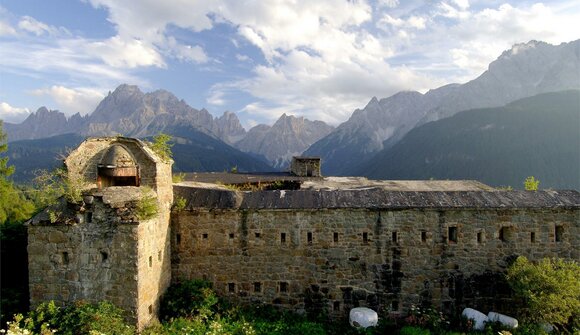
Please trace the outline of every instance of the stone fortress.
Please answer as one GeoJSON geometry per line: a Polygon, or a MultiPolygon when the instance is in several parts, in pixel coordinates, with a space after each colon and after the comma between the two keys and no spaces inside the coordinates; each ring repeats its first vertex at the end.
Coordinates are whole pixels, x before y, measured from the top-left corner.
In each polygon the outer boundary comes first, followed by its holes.
{"type": "Polygon", "coordinates": [[[320,161],[314,158],[297,158],[292,165],[292,173],[244,174],[214,173],[191,174],[185,182],[172,183],[171,162],[165,162],[142,141],[125,137],[88,138],[64,160],[70,177],[88,182],[82,202],[71,203],[64,200],[38,214],[28,224],[28,245],[31,306],[50,300],[66,303],[81,299],[93,302],[108,300],[125,310],[129,319],[142,329],[157,315],[161,296],[171,282],[199,278],[210,281],[218,293],[241,302],[261,302],[301,312],[323,312],[335,317],[345,316],[351,307],[364,306],[393,315],[405,315],[411,305],[431,305],[444,311],[453,311],[468,306],[483,310],[509,308],[509,293],[501,283],[501,275],[511,259],[521,254],[535,261],[546,256],[580,260],[580,194],[576,191],[501,191],[474,181],[373,181],[362,178],[320,177],[320,161]],[[157,202],[157,214],[150,218],[139,214],[145,198],[157,202]],[[171,210],[174,202],[182,205],[171,210]]]}

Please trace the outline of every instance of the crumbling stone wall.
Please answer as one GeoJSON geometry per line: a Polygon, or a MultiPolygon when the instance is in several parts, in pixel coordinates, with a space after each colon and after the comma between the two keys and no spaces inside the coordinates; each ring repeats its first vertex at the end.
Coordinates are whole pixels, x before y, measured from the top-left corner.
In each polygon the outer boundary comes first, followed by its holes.
{"type": "Polygon", "coordinates": [[[127,311],[130,319],[136,320],[137,316],[133,312],[137,304],[137,258],[138,222],[122,222],[119,218],[118,209],[104,203],[100,197],[93,197],[92,204],[88,205],[84,213],[79,213],[82,221],[77,224],[52,223],[48,220],[39,220],[28,226],[28,239],[29,273],[31,305],[34,306],[42,302],[52,300],[62,304],[83,300],[91,302],[109,301],[127,311]]]}
{"type": "Polygon", "coordinates": [[[141,329],[157,316],[160,298],[170,283],[171,277],[169,231],[170,212],[173,198],[171,174],[171,162],[164,162],[141,141],[122,137],[87,139],[64,160],[69,174],[74,178],[83,178],[92,188],[84,191],[85,197],[82,204],[70,204],[63,200],[61,204],[52,206],[31,220],[28,230],[29,270],[31,301],[33,307],[43,301],[54,300],[61,303],[83,300],[95,302],[107,300],[126,310],[128,319],[132,321],[141,329]],[[97,167],[111,145],[122,145],[134,159],[140,170],[141,187],[129,186],[119,186],[96,189],[97,167]],[[159,210],[155,217],[148,219],[139,219],[136,210],[144,196],[153,196],[159,210]]]}
{"type": "Polygon", "coordinates": [[[323,310],[341,317],[350,307],[367,306],[396,314],[406,312],[411,304],[433,305],[448,312],[468,305],[483,309],[507,310],[511,301],[501,275],[512,258],[522,255],[534,260],[546,257],[578,258],[580,212],[576,209],[467,209],[421,209],[387,210],[352,209],[290,210],[267,209],[255,210],[236,209],[194,210],[175,213],[172,218],[172,270],[174,280],[205,278],[213,283],[217,292],[245,302],[257,300],[300,311],[315,312],[323,310]]]}

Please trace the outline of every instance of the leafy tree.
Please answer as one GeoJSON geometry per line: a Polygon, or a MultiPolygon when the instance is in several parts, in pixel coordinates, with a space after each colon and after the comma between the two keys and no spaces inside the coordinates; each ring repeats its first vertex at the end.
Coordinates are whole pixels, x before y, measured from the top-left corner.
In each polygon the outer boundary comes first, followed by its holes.
{"type": "Polygon", "coordinates": [[[168,142],[173,138],[171,136],[163,133],[159,133],[159,134],[153,137],[153,143],[150,144],[151,149],[157,154],[166,162],[172,159],[172,154],[171,147],[174,145],[168,142]]]}
{"type": "Polygon", "coordinates": [[[571,320],[578,320],[580,316],[580,265],[574,261],[567,261],[560,259],[550,259],[546,258],[534,264],[530,262],[524,257],[520,255],[507,271],[507,278],[508,282],[517,295],[524,299],[527,309],[524,316],[530,321],[535,323],[546,322],[557,325],[566,325],[571,320]]]}
{"type": "MultiPolygon", "coordinates": [[[[0,199],[3,199],[0,203],[0,224],[3,224],[7,222],[20,222],[30,217],[34,211],[34,207],[30,201],[26,200],[21,191],[14,186],[8,178],[14,171],[14,167],[8,165],[8,157],[0,157],[0,199]]],[[[3,131],[3,123],[0,119],[0,155],[7,151],[6,135],[3,131]]]]}
{"type": "Polygon", "coordinates": [[[525,179],[524,184],[525,190],[530,191],[537,191],[539,186],[540,181],[536,179],[532,176],[530,176],[525,179]]]}

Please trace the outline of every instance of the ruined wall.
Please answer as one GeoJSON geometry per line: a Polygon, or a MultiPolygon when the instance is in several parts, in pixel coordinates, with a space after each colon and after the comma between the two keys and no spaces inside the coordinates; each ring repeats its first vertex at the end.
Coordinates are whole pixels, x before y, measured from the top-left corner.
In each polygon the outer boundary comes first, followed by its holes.
{"type": "Polygon", "coordinates": [[[411,304],[431,304],[448,311],[468,305],[483,308],[504,309],[509,300],[503,300],[508,292],[498,273],[505,270],[508,261],[519,254],[532,259],[555,256],[578,260],[580,210],[574,209],[449,209],[368,210],[364,209],[284,210],[267,209],[259,210],[186,210],[172,216],[172,270],[174,280],[201,278],[211,281],[218,292],[246,302],[257,300],[297,310],[316,311],[323,309],[336,316],[343,315],[352,307],[362,305],[395,313],[406,312],[411,304]]]}
{"type": "Polygon", "coordinates": [[[79,224],[66,224],[41,221],[28,226],[28,246],[30,293],[31,305],[35,306],[44,301],[52,300],[62,304],[82,300],[93,302],[107,300],[127,311],[130,319],[137,319],[133,312],[137,304],[137,249],[138,225],[128,222],[120,222],[117,210],[104,203],[97,197],[84,213],[80,214],[83,219],[79,224]]]}
{"type": "Polygon", "coordinates": [[[29,222],[29,256],[31,304],[35,305],[43,301],[54,300],[62,303],[83,300],[94,302],[107,300],[124,309],[128,318],[141,329],[157,316],[160,296],[164,293],[171,280],[169,228],[171,206],[173,199],[171,172],[171,162],[164,162],[138,140],[120,137],[88,139],[69,155],[65,162],[70,176],[83,179],[91,186],[96,187],[98,165],[112,144],[121,144],[139,167],[141,183],[140,187],[130,186],[118,186],[84,190],[84,202],[77,204],[68,203],[63,199],[62,203],[48,208],[29,222]],[[136,212],[140,202],[146,196],[152,197],[158,206],[158,215],[149,219],[140,219],[136,212]]]}

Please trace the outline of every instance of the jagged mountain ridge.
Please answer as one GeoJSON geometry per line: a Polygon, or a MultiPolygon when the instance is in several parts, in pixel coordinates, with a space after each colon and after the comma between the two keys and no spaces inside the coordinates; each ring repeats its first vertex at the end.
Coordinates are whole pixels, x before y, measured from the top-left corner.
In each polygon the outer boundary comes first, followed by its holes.
{"type": "Polygon", "coordinates": [[[412,130],[392,147],[381,151],[352,173],[375,179],[474,179],[493,186],[508,186],[521,189],[526,176],[534,176],[541,181],[540,188],[580,189],[580,90],[571,90],[558,92],[546,93],[518,100],[503,107],[470,110],[457,113],[453,116],[419,126],[412,130]]]}
{"type": "Polygon", "coordinates": [[[252,153],[262,156],[267,159],[270,164],[276,168],[281,169],[287,168],[292,157],[299,155],[313,143],[330,133],[334,128],[321,121],[311,121],[302,117],[297,117],[290,115],[283,114],[272,126],[264,125],[258,125],[249,130],[246,136],[233,146],[245,152],[252,153]]]}
{"type": "Polygon", "coordinates": [[[424,94],[417,92],[401,92],[384,99],[373,98],[364,109],[355,111],[351,117],[328,135],[312,145],[304,154],[311,156],[320,156],[324,159],[323,173],[331,175],[344,175],[352,173],[359,165],[370,159],[378,152],[395,144],[409,131],[419,125],[451,116],[458,112],[475,108],[498,107],[519,99],[542,93],[580,88],[580,40],[554,46],[543,42],[531,41],[524,44],[518,44],[505,52],[489,65],[489,69],[477,78],[465,84],[452,84],[431,90],[424,94]]]}
{"type": "Polygon", "coordinates": [[[226,111],[222,116],[214,118],[206,109],[196,110],[166,90],[159,90],[149,93],[143,93],[137,86],[122,84],[100,102],[93,113],[82,117],[78,114],[67,119],[63,113],[58,111],[50,111],[43,106],[20,124],[4,124],[10,142],[27,139],[45,138],[62,134],[73,133],[85,136],[103,136],[120,134],[141,138],[154,135],[160,132],[167,132],[177,126],[189,127],[220,140],[241,150],[258,157],[265,157],[274,167],[284,169],[292,155],[299,155],[313,143],[330,132],[333,128],[320,121],[310,121],[306,119],[283,115],[273,126],[261,125],[253,128],[248,132],[243,128],[236,114],[226,111]],[[272,129],[262,134],[260,130],[264,128],[272,129]]]}

